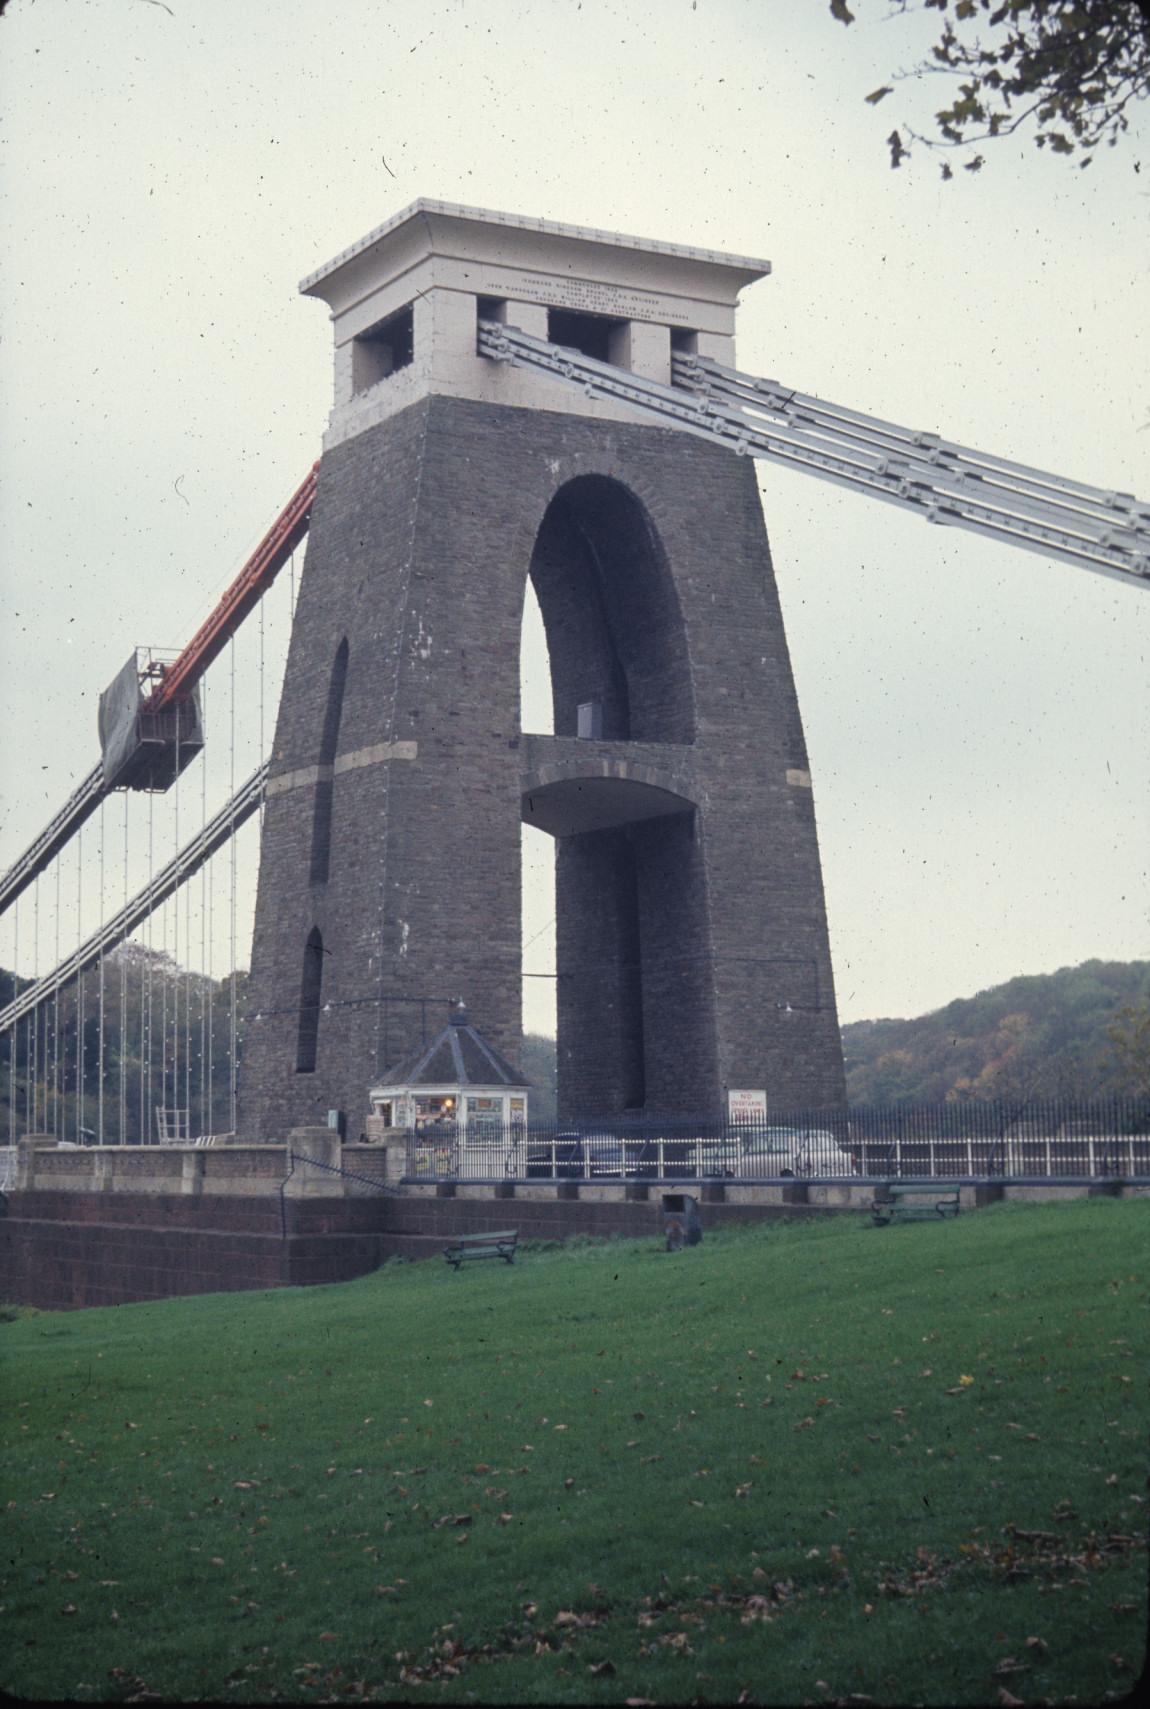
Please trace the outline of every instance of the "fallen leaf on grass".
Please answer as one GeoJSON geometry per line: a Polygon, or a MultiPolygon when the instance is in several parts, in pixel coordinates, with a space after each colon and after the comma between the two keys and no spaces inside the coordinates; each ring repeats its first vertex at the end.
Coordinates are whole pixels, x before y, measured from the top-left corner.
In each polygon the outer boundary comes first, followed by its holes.
{"type": "Polygon", "coordinates": [[[573,1610],[561,1610],[555,1615],[554,1624],[557,1628],[584,1628],[597,1626],[600,1622],[599,1616],[589,1612],[580,1613],[573,1610]]]}
{"type": "Polygon", "coordinates": [[[594,1676],[601,1677],[609,1677],[614,1675],[616,1671],[614,1664],[608,1659],[590,1665],[587,1671],[594,1676]]]}
{"type": "Polygon", "coordinates": [[[997,1696],[997,1703],[1004,1709],[1016,1709],[1025,1701],[1011,1694],[1005,1687],[1000,1687],[997,1696]]]}

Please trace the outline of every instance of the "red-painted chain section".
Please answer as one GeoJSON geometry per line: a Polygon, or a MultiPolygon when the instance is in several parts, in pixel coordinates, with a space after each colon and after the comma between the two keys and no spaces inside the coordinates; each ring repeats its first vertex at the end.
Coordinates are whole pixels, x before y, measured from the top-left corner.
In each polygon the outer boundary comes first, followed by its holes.
{"type": "Polygon", "coordinates": [[[148,700],[147,711],[158,712],[187,694],[211,664],[250,611],[256,605],[307,533],[315,495],[318,460],[262,541],[199,630],[174,661],[164,669],[162,679],[148,700]]]}

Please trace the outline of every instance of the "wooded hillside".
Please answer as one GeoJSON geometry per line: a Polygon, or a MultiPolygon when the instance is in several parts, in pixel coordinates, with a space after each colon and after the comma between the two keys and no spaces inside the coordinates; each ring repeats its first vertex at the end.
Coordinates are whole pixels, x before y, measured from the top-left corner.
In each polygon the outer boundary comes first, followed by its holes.
{"type": "Polygon", "coordinates": [[[1129,1094],[1150,1093],[1150,961],[1108,962],[1093,960],[1046,975],[1020,976],[967,999],[956,999],[938,1011],[912,1019],[883,1019],[847,1024],[842,1031],[850,1103],[931,1102],[965,1097],[984,1098],[1043,1096],[1089,1097],[1116,1091],[1129,1094]]]}

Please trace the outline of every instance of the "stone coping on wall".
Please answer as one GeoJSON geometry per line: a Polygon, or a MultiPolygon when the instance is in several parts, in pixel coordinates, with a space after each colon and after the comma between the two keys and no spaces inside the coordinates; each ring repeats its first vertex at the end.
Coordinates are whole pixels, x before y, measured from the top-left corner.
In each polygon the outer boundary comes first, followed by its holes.
{"type": "Polygon", "coordinates": [[[18,1142],[17,1189],[99,1193],[217,1195],[221,1194],[341,1197],[373,1192],[372,1175],[384,1184],[389,1151],[381,1146],[344,1147],[335,1131],[320,1126],[292,1130],[286,1141],[272,1144],[235,1142],[211,1146],[184,1144],[64,1147],[49,1135],[27,1135],[18,1142]],[[347,1152],[346,1165],[361,1179],[357,1180],[340,1173],[347,1152]]]}
{"type": "MultiPolygon", "coordinates": [[[[644,1198],[657,1208],[663,1193],[687,1193],[703,1205],[794,1208],[814,1213],[870,1208],[878,1183],[871,1179],[839,1182],[591,1181],[416,1181],[402,1179],[403,1144],[343,1144],[334,1129],[314,1127],[293,1130],[286,1143],[228,1143],[216,1146],[162,1145],[60,1147],[52,1136],[27,1135],[18,1144],[16,1190],[76,1194],[311,1199],[375,1198],[381,1192],[411,1200],[448,1199],[526,1204],[573,1200],[586,1204],[620,1204],[644,1198]]],[[[1084,1196],[1089,1184],[967,1183],[961,1187],[961,1205],[969,1210],[1001,1197],[1038,1200],[1084,1196]]],[[[1094,1191],[1115,1190],[1115,1181],[1094,1184],[1094,1191]]]]}

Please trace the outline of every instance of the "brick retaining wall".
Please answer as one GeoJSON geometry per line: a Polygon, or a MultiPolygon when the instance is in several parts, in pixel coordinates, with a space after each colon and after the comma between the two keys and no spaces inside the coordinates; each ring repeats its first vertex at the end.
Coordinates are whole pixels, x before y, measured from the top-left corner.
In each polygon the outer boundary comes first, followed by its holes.
{"type": "MultiPolygon", "coordinates": [[[[662,1187],[562,1183],[552,1189],[533,1182],[508,1189],[411,1187],[398,1194],[350,1197],[269,1193],[152,1193],[34,1188],[12,1192],[0,1224],[0,1298],[47,1309],[69,1309],[207,1292],[274,1288],[344,1281],[372,1272],[389,1256],[432,1257],[458,1234],[515,1227],[522,1241],[573,1236],[662,1238],[662,1187]]],[[[787,1217],[819,1217],[867,1210],[873,1185],[857,1182],[851,1204],[829,1202],[830,1190],[800,1182],[755,1190],[772,1198],[748,1203],[737,1188],[705,1183],[696,1192],[705,1231],[787,1217]]],[[[970,1210],[1003,1196],[1001,1185],[964,1188],[964,1208],[970,1210]]]]}
{"type": "MultiPolygon", "coordinates": [[[[190,1294],[336,1282],[372,1272],[388,1256],[432,1257],[456,1234],[514,1226],[522,1239],[561,1239],[574,1234],[658,1237],[662,1233],[661,1197],[609,1201],[571,1197],[505,1199],[411,1195],[280,1199],[278,1195],[93,1193],[56,1188],[17,1191],[9,1197],[9,1214],[0,1221],[0,1298],[48,1309],[70,1309],[190,1294]]],[[[800,1203],[765,1205],[703,1203],[704,1226],[715,1227],[781,1215],[823,1215],[827,1212],[800,1203]]]]}

